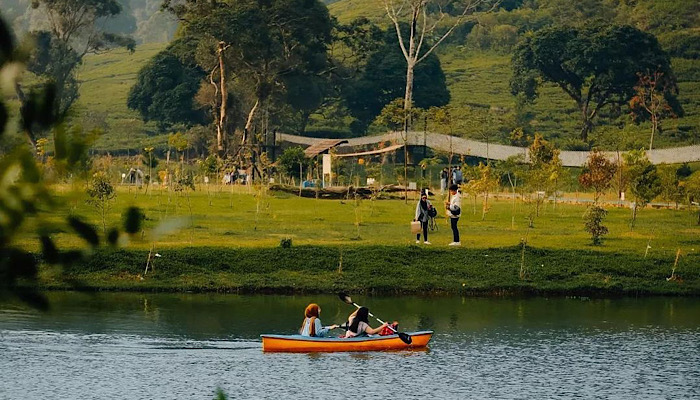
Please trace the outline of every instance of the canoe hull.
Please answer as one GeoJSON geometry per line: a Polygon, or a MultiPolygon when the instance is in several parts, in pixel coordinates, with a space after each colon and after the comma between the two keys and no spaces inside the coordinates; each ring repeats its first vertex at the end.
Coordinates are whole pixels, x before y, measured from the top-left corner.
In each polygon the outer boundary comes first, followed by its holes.
{"type": "Polygon", "coordinates": [[[349,338],[345,339],[337,338],[318,338],[306,337],[298,335],[261,335],[263,344],[263,351],[268,352],[338,352],[361,351],[379,351],[396,350],[419,349],[425,348],[432,336],[433,331],[422,331],[420,332],[407,333],[412,337],[412,345],[405,344],[397,335],[371,337],[349,338]]]}

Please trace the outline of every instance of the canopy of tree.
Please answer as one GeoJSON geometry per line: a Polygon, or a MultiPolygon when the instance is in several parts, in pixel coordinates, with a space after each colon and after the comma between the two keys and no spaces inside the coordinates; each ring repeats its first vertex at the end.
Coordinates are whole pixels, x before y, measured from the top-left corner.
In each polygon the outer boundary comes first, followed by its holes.
{"type": "Polygon", "coordinates": [[[513,57],[513,75],[511,86],[513,94],[523,95],[526,100],[532,100],[538,96],[537,86],[544,82],[551,82],[558,86],[575,101],[582,118],[581,139],[586,141],[593,125],[593,121],[605,105],[623,105],[631,100],[640,73],[661,72],[671,83],[670,88],[676,87],[668,55],[662,49],[654,36],[630,26],[611,26],[606,28],[592,27],[579,29],[570,27],[555,27],[543,29],[525,38],[518,47],[513,57]]]}
{"type": "Polygon", "coordinates": [[[208,121],[205,114],[193,101],[202,80],[206,74],[195,62],[195,55],[197,40],[190,37],[186,37],[174,41],[139,72],[136,84],[131,88],[128,99],[128,107],[138,111],[145,121],[154,120],[165,126],[177,123],[182,123],[187,125],[204,123],[208,121]]]}

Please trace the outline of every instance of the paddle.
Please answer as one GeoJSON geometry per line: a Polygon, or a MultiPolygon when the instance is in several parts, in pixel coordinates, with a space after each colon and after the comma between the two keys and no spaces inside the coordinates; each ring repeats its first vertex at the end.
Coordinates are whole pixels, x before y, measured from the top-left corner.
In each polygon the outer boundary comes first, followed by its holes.
{"type": "MultiPolygon", "coordinates": [[[[407,344],[411,344],[412,340],[411,336],[403,332],[399,332],[389,325],[387,327],[397,334],[401,341],[407,344]]],[[[345,303],[354,305],[358,310],[361,306],[353,302],[350,296],[346,294],[341,292],[338,296],[345,303]]],[[[375,316],[371,313],[367,313],[372,317],[382,324],[386,323],[375,316]]]]}

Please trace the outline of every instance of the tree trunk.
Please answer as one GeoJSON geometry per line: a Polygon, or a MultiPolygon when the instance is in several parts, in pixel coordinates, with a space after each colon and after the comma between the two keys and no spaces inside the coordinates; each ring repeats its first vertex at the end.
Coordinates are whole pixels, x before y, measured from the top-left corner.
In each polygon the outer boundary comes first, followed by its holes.
{"type": "Polygon", "coordinates": [[[219,117],[217,125],[217,150],[222,153],[224,149],[223,142],[224,130],[226,118],[227,102],[227,94],[226,83],[225,66],[223,56],[223,52],[227,47],[224,42],[219,42],[218,47],[218,54],[220,73],[220,91],[221,97],[219,117]]]}
{"type": "Polygon", "coordinates": [[[658,121],[655,114],[652,113],[651,117],[652,119],[652,128],[650,142],[649,150],[652,150],[653,146],[653,142],[655,133],[657,129],[658,123],[658,121]]]}

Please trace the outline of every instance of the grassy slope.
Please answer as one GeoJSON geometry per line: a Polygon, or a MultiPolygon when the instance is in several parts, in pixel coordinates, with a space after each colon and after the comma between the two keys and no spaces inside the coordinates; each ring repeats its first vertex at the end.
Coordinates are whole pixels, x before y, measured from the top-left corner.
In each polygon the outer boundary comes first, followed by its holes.
{"type": "Polygon", "coordinates": [[[127,108],[126,101],[130,89],[135,82],[138,71],[143,66],[159,51],[164,48],[165,44],[150,44],[137,47],[136,52],[129,54],[125,49],[119,49],[103,54],[86,57],[84,66],[80,69],[81,95],[76,105],[78,113],[87,112],[105,116],[108,127],[105,134],[98,140],[95,147],[99,150],[110,150],[137,149],[151,143],[168,141],[165,137],[153,136],[157,131],[153,124],[145,124],[138,113],[127,108]]]}
{"type": "MultiPolygon", "coordinates": [[[[628,226],[629,209],[611,208],[605,223],[611,231],[602,247],[592,247],[588,236],[583,230],[583,206],[569,204],[547,205],[536,220],[534,229],[527,229],[527,215],[533,210],[529,204],[517,202],[514,215],[510,201],[492,201],[492,208],[482,222],[479,203],[475,214],[470,199],[464,199],[464,215],[460,220],[463,249],[447,248],[451,234],[445,218],[439,219],[439,231],[431,233],[432,246],[416,246],[407,228],[415,207],[400,200],[364,201],[360,202],[302,199],[286,194],[266,193],[244,189],[200,188],[188,197],[157,190],[149,196],[134,188],[121,188],[115,204],[108,215],[108,226],[118,224],[121,212],[129,205],[137,205],[145,210],[147,233],[163,220],[179,217],[184,219],[184,228],[158,240],[156,249],[164,258],[158,260],[159,277],[142,282],[137,276],[143,267],[151,242],[137,234],[125,251],[100,251],[95,259],[77,269],[69,270],[69,278],[78,280],[77,286],[127,289],[290,290],[320,290],[366,282],[366,287],[381,290],[420,291],[488,291],[504,289],[548,292],[598,290],[660,292],[700,292],[700,226],[694,224],[696,216],[684,211],[645,209],[640,214],[637,227],[631,232],[628,226]],[[530,278],[522,282],[518,277],[521,262],[520,239],[528,237],[525,265],[530,278]],[[677,249],[683,253],[677,272],[684,282],[667,282],[677,249]],[[293,250],[278,249],[280,239],[293,238],[293,250]],[[337,272],[342,253],[342,274],[337,272]],[[644,257],[647,244],[651,245],[648,257],[644,257]]],[[[55,214],[42,221],[47,226],[55,225],[53,237],[61,247],[81,246],[80,241],[59,224],[63,215],[55,214]]],[[[67,192],[62,195],[74,214],[86,216],[92,223],[101,224],[96,212],[85,204],[83,194],[71,195],[67,192]]],[[[66,288],[65,278],[58,269],[50,268],[42,271],[44,285],[66,288]]],[[[37,248],[36,240],[28,235],[18,243],[26,248],[37,248]]]]}

